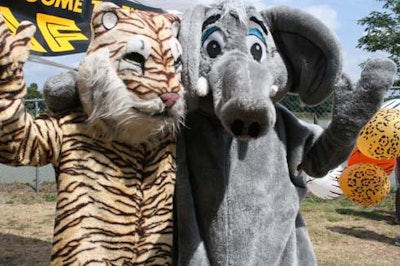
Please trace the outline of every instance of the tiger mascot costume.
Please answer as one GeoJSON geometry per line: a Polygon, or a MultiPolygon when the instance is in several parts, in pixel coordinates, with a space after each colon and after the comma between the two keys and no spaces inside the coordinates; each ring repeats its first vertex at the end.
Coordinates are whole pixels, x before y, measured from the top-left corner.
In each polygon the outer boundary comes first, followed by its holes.
{"type": "Polygon", "coordinates": [[[42,115],[35,119],[26,112],[22,99],[27,92],[23,74],[23,66],[28,56],[30,40],[36,29],[30,22],[22,22],[14,37],[7,28],[4,21],[0,17],[0,163],[17,166],[23,165],[40,166],[50,163],[55,167],[58,190],[55,227],[50,265],[170,265],[172,245],[172,209],[176,167],[175,162],[175,134],[184,115],[183,89],[180,82],[181,64],[180,60],[181,48],[176,38],[179,18],[170,14],[163,14],[134,10],[125,10],[111,3],[103,3],[97,7],[92,16],[92,35],[86,56],[78,68],[78,92],[83,108],[51,115],[42,115]]]}

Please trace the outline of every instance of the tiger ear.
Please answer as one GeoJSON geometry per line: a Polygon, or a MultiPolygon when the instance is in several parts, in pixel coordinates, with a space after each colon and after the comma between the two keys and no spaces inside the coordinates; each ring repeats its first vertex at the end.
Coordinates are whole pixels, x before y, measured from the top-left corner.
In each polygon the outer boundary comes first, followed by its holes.
{"type": "Polygon", "coordinates": [[[180,27],[181,21],[180,17],[174,14],[170,13],[164,15],[171,23],[171,27],[175,38],[177,38],[179,34],[180,27]]]}
{"type": "Polygon", "coordinates": [[[94,9],[94,10],[92,14],[92,24],[94,20],[101,20],[102,23],[98,23],[99,25],[102,24],[107,29],[109,29],[115,26],[118,22],[118,17],[116,14],[112,16],[103,15],[107,13],[111,14],[117,12],[128,12],[117,5],[113,3],[109,2],[104,2],[100,4],[94,9]],[[99,16],[99,14],[103,14],[102,13],[104,14],[99,16]]]}
{"type": "Polygon", "coordinates": [[[109,2],[103,2],[96,7],[92,14],[92,17],[90,25],[91,27],[91,38],[86,53],[90,54],[95,51],[98,45],[100,40],[96,37],[101,33],[102,37],[102,42],[107,43],[112,43],[118,37],[108,34],[104,34],[117,26],[123,13],[127,17],[129,11],[121,8],[113,3],[109,2]],[[108,41],[104,41],[107,39],[103,36],[108,36],[108,41]]]}

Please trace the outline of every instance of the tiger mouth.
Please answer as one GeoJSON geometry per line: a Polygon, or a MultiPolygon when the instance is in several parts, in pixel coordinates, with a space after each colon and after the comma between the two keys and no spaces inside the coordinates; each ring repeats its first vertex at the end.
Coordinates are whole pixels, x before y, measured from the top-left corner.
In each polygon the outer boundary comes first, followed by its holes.
{"type": "Polygon", "coordinates": [[[168,118],[172,119],[173,118],[167,109],[165,109],[160,112],[147,112],[139,109],[135,107],[131,107],[132,111],[133,109],[135,113],[142,114],[143,116],[147,116],[153,118],[168,118]]]}
{"type": "Polygon", "coordinates": [[[152,117],[156,117],[167,118],[171,118],[170,114],[169,114],[168,110],[163,110],[163,111],[152,115],[152,117]]]}

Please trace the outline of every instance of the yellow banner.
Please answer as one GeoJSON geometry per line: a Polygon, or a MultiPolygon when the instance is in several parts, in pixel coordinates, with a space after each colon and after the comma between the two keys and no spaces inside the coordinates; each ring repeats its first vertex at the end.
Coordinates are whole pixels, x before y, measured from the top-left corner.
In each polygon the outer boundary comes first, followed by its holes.
{"type": "MultiPolygon", "coordinates": [[[[90,28],[89,24],[93,10],[103,1],[99,0],[1,0],[0,7],[0,11],[9,29],[14,33],[21,21],[28,20],[32,22],[37,26],[37,30],[31,44],[31,53],[43,56],[49,56],[62,55],[85,52],[90,38],[90,28]]],[[[128,0],[112,0],[115,4],[128,9],[132,8],[157,12],[163,12],[163,10],[146,6],[132,2],[128,0]]]]}

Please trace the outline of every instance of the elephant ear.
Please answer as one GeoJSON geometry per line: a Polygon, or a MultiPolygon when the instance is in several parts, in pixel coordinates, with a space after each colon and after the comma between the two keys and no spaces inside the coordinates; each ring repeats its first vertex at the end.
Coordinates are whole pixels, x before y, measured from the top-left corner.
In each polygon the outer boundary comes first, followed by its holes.
{"type": "Polygon", "coordinates": [[[199,79],[199,71],[200,57],[202,25],[204,20],[207,7],[202,5],[198,5],[190,9],[189,9],[183,14],[182,21],[179,33],[179,40],[182,46],[183,51],[182,56],[182,62],[183,66],[182,71],[182,81],[184,86],[187,91],[187,106],[189,110],[195,108],[198,104],[197,90],[199,79]]]}
{"type": "Polygon", "coordinates": [[[261,11],[261,15],[268,25],[278,49],[282,55],[288,67],[289,79],[291,83],[290,92],[297,93],[305,104],[310,105],[318,104],[327,98],[333,90],[335,84],[339,79],[342,72],[342,58],[340,45],[335,35],[321,21],[309,14],[301,10],[287,7],[280,6],[261,11]]]}

